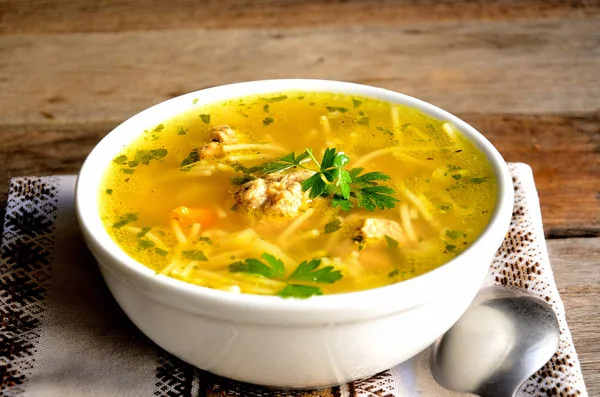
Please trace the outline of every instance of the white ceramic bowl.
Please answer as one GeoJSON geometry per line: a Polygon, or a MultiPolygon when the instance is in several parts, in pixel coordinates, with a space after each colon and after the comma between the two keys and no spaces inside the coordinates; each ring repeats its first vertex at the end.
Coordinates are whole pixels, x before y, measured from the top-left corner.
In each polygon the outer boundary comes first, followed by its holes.
{"type": "Polygon", "coordinates": [[[285,388],[316,388],[339,384],[370,376],[405,361],[423,350],[444,333],[464,312],[475,295],[508,228],[513,206],[513,186],[506,164],[495,148],[476,130],[453,115],[430,104],[405,95],[378,88],[342,82],[315,80],[268,80],[226,85],[187,94],[156,105],[134,116],[114,129],[94,149],[86,160],[79,175],[76,191],[77,215],[86,241],[112,294],[130,319],[151,339],[170,353],[204,370],[239,381],[285,388]],[[115,156],[143,131],[195,106],[192,101],[198,97],[198,105],[252,94],[278,92],[287,90],[324,91],[369,97],[414,107],[438,119],[450,121],[485,153],[498,180],[498,201],[491,221],[482,234],[468,249],[441,267],[415,278],[389,286],[359,292],[315,297],[305,300],[282,299],[278,297],[236,294],[205,288],[160,275],[127,256],[112,240],[103,226],[98,211],[99,184],[104,171],[115,156]]]}

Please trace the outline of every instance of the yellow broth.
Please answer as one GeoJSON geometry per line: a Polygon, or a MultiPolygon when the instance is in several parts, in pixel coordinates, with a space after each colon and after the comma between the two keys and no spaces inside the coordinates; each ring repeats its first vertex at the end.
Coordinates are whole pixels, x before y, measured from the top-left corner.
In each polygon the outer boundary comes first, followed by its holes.
{"type": "MultiPolygon", "coordinates": [[[[327,93],[284,92],[276,94],[251,96],[205,105],[196,105],[193,109],[144,132],[121,153],[107,169],[100,190],[100,213],[109,234],[128,255],[157,272],[194,284],[235,292],[275,295],[292,282],[286,279],[302,261],[321,260],[318,270],[330,266],[341,273],[341,279],[331,283],[302,280],[292,284],[314,286],[323,294],[349,292],[379,287],[411,278],[441,266],[465,249],[476,239],[488,222],[496,201],[497,183],[484,155],[445,120],[436,120],[412,108],[367,98],[327,93]],[[242,175],[229,167],[235,163],[249,167],[270,161],[289,153],[301,153],[310,147],[319,161],[326,148],[335,148],[350,157],[347,170],[359,165],[365,172],[380,171],[392,177],[380,184],[394,188],[395,208],[370,211],[355,206],[349,211],[333,208],[329,198],[320,198],[291,217],[258,216],[236,208],[233,194],[239,187],[231,184],[231,178],[242,175]],[[182,163],[190,154],[211,140],[213,126],[229,125],[243,144],[276,145],[280,150],[263,150],[261,146],[230,151],[225,158],[198,162],[183,168],[182,163]],[[396,222],[403,233],[403,239],[385,238],[365,243],[355,236],[365,218],[382,218],[396,222]],[[194,229],[188,224],[181,224],[181,231],[188,241],[179,244],[173,228],[172,211],[181,206],[209,211],[213,220],[194,229]],[[252,258],[269,265],[261,255],[266,253],[282,261],[285,268],[284,275],[274,277],[231,270],[231,265],[252,258]],[[310,215],[295,231],[288,228],[309,209],[310,215]]],[[[314,163],[305,163],[315,170],[314,163]]]]}

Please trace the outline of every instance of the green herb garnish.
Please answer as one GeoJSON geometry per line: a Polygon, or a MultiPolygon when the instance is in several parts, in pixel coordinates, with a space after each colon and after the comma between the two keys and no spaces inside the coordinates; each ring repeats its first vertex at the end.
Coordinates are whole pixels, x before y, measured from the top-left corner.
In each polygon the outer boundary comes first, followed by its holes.
{"type": "Polygon", "coordinates": [[[269,113],[269,104],[264,104],[263,108],[264,112],[269,113]]]}
{"type": "Polygon", "coordinates": [[[279,102],[284,100],[288,98],[288,96],[286,95],[281,95],[279,96],[267,98],[260,98],[268,102],[279,102]]]}
{"type": "Polygon", "coordinates": [[[153,131],[155,132],[159,132],[163,130],[165,128],[164,124],[160,124],[156,126],[153,131]]]}
{"type": "Polygon", "coordinates": [[[303,299],[318,295],[323,295],[322,291],[319,287],[297,284],[289,284],[279,291],[277,295],[283,298],[296,298],[303,299]]]}
{"type": "Polygon", "coordinates": [[[336,219],[328,223],[324,226],[324,233],[327,234],[332,233],[340,229],[341,229],[342,222],[338,219],[336,219]]]}
{"type": "Polygon", "coordinates": [[[187,134],[187,130],[182,127],[179,127],[178,131],[178,135],[185,135],[187,134]]]}
{"type": "Polygon", "coordinates": [[[263,123],[266,127],[267,126],[274,122],[274,119],[270,117],[266,117],[263,121],[263,123]]]}
{"type": "Polygon", "coordinates": [[[320,268],[321,263],[321,259],[314,259],[300,263],[293,273],[286,279],[284,278],[285,270],[284,263],[270,254],[264,253],[261,256],[262,260],[251,258],[236,262],[229,265],[229,271],[235,273],[242,272],[268,278],[275,279],[287,282],[287,284],[277,295],[286,298],[290,297],[297,298],[307,298],[314,295],[322,295],[321,289],[316,286],[307,285],[292,283],[295,282],[324,283],[333,283],[340,280],[343,277],[340,271],[334,270],[333,266],[327,266],[320,268]]]}
{"type": "Polygon", "coordinates": [[[134,169],[126,168],[122,168],[121,171],[126,174],[130,175],[134,173],[135,171],[134,169]]]}
{"type": "Polygon", "coordinates": [[[487,181],[485,178],[481,178],[473,177],[475,178],[470,178],[470,182],[475,184],[479,184],[483,183],[487,181]]]}
{"type": "Polygon", "coordinates": [[[378,208],[383,210],[394,208],[398,199],[392,196],[397,192],[389,186],[379,185],[379,182],[389,180],[389,175],[379,172],[370,172],[361,175],[363,168],[344,169],[350,160],[348,156],[334,148],[327,148],[324,152],[321,162],[317,160],[312,149],[307,148],[300,154],[291,153],[278,159],[256,166],[248,168],[240,164],[233,164],[234,169],[247,175],[258,174],[266,174],[283,171],[292,167],[299,167],[315,173],[301,183],[303,191],[309,191],[309,198],[324,197],[331,197],[332,208],[339,207],[346,211],[351,209],[354,205],[372,211],[378,208]],[[308,162],[312,160],[314,166],[310,168],[308,162]]]}
{"type": "Polygon", "coordinates": [[[212,241],[211,238],[207,237],[199,237],[197,241],[205,243],[209,245],[212,245],[212,241]]]}
{"type": "Polygon", "coordinates": [[[344,113],[348,111],[348,109],[344,107],[340,107],[326,106],[326,108],[329,112],[333,112],[338,111],[342,113],[344,113]]]}
{"type": "Polygon", "coordinates": [[[190,171],[191,167],[188,167],[191,165],[200,161],[200,157],[199,153],[197,149],[193,149],[186,158],[181,161],[180,166],[180,170],[183,171],[190,171]]]}
{"type": "Polygon", "coordinates": [[[262,276],[268,278],[281,278],[284,274],[284,265],[282,261],[267,253],[264,253],[260,256],[268,263],[266,264],[258,259],[250,258],[243,260],[245,261],[236,262],[230,265],[229,266],[229,271],[235,273],[240,272],[249,273],[262,276]]]}
{"type": "Polygon", "coordinates": [[[454,174],[456,175],[452,175],[452,178],[456,180],[458,180],[462,179],[462,174],[454,174]]]}
{"type": "Polygon", "coordinates": [[[152,228],[147,226],[143,226],[141,230],[136,236],[139,238],[141,238],[145,236],[152,228]]]}
{"type": "Polygon", "coordinates": [[[208,261],[207,257],[206,257],[202,251],[198,250],[188,250],[186,251],[182,251],[182,256],[188,259],[194,260],[195,261],[208,261]]]}
{"type": "Polygon", "coordinates": [[[113,189],[106,189],[105,192],[107,195],[112,195],[113,191],[113,189]]]}
{"type": "Polygon", "coordinates": [[[358,119],[356,121],[357,124],[365,126],[369,126],[370,120],[370,118],[365,116],[358,119]]]}
{"type": "Polygon", "coordinates": [[[155,243],[149,240],[140,239],[139,241],[138,239],[138,245],[141,249],[145,249],[154,247],[155,245],[155,243]]]}
{"type": "Polygon", "coordinates": [[[464,233],[462,231],[458,230],[446,230],[445,235],[450,238],[454,240],[458,239],[459,237],[464,236],[464,233]]]}
{"type": "Polygon", "coordinates": [[[123,165],[127,163],[127,159],[128,160],[126,155],[119,155],[113,159],[113,162],[120,165],[123,165]]]}
{"type": "Polygon", "coordinates": [[[138,217],[138,213],[127,213],[120,216],[118,221],[112,225],[112,227],[118,229],[130,223],[137,221],[138,217]]]}
{"type": "Polygon", "coordinates": [[[389,249],[396,249],[398,246],[398,241],[387,235],[384,235],[386,241],[388,245],[389,249]]]}
{"type": "Polygon", "coordinates": [[[167,251],[159,248],[155,248],[156,255],[157,254],[161,256],[166,256],[168,255],[168,251],[167,251]]]}
{"type": "Polygon", "coordinates": [[[363,102],[354,98],[352,98],[353,107],[355,108],[359,107],[362,103],[363,102]]]}
{"type": "Polygon", "coordinates": [[[202,121],[206,124],[209,124],[210,122],[211,117],[210,114],[200,114],[199,116],[202,121]]]}

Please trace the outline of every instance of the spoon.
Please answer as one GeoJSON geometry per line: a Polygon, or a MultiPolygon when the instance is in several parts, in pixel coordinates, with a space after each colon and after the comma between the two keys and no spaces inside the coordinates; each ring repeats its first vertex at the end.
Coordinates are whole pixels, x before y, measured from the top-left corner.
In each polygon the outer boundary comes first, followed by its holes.
{"type": "Polygon", "coordinates": [[[489,287],[480,291],[471,305],[453,327],[436,342],[433,349],[431,364],[433,376],[440,385],[452,391],[473,393],[483,397],[513,397],[520,386],[552,357],[558,347],[559,335],[559,325],[553,309],[544,301],[519,290],[502,287],[489,287]]]}

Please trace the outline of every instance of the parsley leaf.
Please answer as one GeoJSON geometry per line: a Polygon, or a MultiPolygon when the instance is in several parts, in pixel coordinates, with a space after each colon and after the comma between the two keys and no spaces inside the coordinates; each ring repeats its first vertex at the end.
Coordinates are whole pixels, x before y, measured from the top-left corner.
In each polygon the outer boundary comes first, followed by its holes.
{"type": "Polygon", "coordinates": [[[161,256],[166,256],[168,255],[168,251],[167,251],[159,248],[155,248],[155,253],[161,256]]]}
{"type": "Polygon", "coordinates": [[[340,229],[341,229],[342,222],[338,219],[336,219],[328,223],[324,226],[324,233],[327,234],[332,233],[340,229]]]}
{"type": "Polygon", "coordinates": [[[190,171],[191,167],[188,167],[191,165],[200,161],[200,157],[199,153],[197,149],[192,149],[188,155],[185,159],[184,158],[180,164],[180,170],[183,171],[190,171]]]}
{"type": "Polygon", "coordinates": [[[258,259],[250,258],[229,265],[229,271],[234,273],[241,272],[259,275],[269,278],[282,278],[284,274],[284,265],[282,261],[267,253],[263,253],[261,256],[267,263],[262,262],[258,259]]]}
{"type": "Polygon", "coordinates": [[[209,124],[210,122],[211,117],[210,114],[200,114],[199,116],[202,121],[206,124],[209,124]]]}
{"type": "Polygon", "coordinates": [[[147,226],[143,226],[141,230],[136,236],[139,238],[141,238],[145,236],[152,228],[147,226]]]}
{"type": "Polygon", "coordinates": [[[296,298],[305,299],[317,295],[324,295],[319,287],[311,286],[296,284],[287,284],[277,295],[283,298],[296,298]]]}
{"type": "Polygon", "coordinates": [[[195,261],[208,261],[207,257],[206,257],[202,251],[198,250],[188,250],[186,251],[182,251],[182,256],[188,259],[194,260],[195,261]]]}
{"type": "Polygon", "coordinates": [[[268,98],[260,98],[263,100],[267,102],[279,102],[284,100],[288,98],[288,96],[286,95],[279,95],[281,96],[277,96],[268,98]]]}
{"type": "Polygon", "coordinates": [[[299,264],[295,271],[289,276],[288,280],[327,283],[333,283],[341,279],[342,275],[340,271],[334,270],[334,266],[327,266],[317,270],[317,269],[321,264],[321,259],[314,259],[308,262],[306,260],[299,264]]]}
{"type": "Polygon", "coordinates": [[[392,188],[385,186],[381,186],[377,185],[363,188],[357,193],[359,206],[371,211],[375,210],[376,206],[380,209],[389,209],[394,208],[395,204],[399,200],[390,195],[396,193],[392,188]]]}
{"type": "Polygon", "coordinates": [[[480,184],[487,181],[485,178],[479,178],[475,177],[470,179],[470,182],[476,184],[480,184]]]}
{"type": "Polygon", "coordinates": [[[344,113],[348,111],[348,109],[344,107],[340,107],[326,106],[326,108],[329,112],[333,112],[338,111],[342,113],[344,113]]]}
{"type": "Polygon", "coordinates": [[[130,223],[134,222],[138,220],[138,214],[136,213],[127,213],[120,216],[118,221],[112,225],[112,227],[118,229],[130,223]]]}
{"type": "Polygon", "coordinates": [[[392,249],[396,249],[398,246],[398,241],[387,235],[384,235],[384,236],[389,248],[392,249]]]}
{"type": "Polygon", "coordinates": [[[270,117],[266,117],[263,121],[264,126],[267,126],[274,122],[274,119],[270,117]]]}
{"type": "Polygon", "coordinates": [[[117,164],[124,165],[128,160],[126,155],[119,155],[113,159],[113,162],[117,164]]]}
{"type": "Polygon", "coordinates": [[[354,98],[352,98],[353,107],[355,108],[359,107],[362,103],[363,102],[354,98]]]}
{"type": "Polygon", "coordinates": [[[154,247],[155,245],[155,243],[149,240],[140,239],[139,241],[138,239],[138,245],[141,249],[145,249],[154,247]]]}
{"type": "Polygon", "coordinates": [[[464,235],[464,234],[462,231],[458,230],[446,230],[445,235],[450,238],[454,240],[455,240],[464,235]]]}

